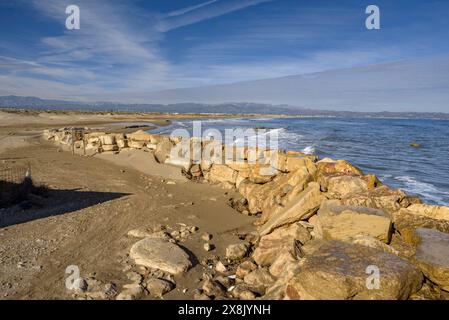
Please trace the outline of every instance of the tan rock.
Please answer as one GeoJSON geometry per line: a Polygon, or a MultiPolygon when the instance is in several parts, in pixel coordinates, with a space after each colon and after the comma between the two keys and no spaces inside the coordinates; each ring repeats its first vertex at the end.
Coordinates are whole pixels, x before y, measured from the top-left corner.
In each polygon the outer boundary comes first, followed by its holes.
{"type": "Polygon", "coordinates": [[[154,153],[154,155],[156,159],[159,163],[165,163],[166,159],[171,156],[170,155],[171,151],[173,147],[173,143],[168,140],[169,141],[164,141],[158,144],[156,149],[154,153]]]}
{"type": "Polygon", "coordinates": [[[305,228],[298,224],[295,223],[287,227],[280,227],[269,234],[261,237],[258,245],[254,251],[252,257],[259,266],[270,266],[277,258],[279,254],[289,253],[292,255],[296,255],[297,246],[305,243],[311,239],[310,233],[305,228]]]}
{"type": "Polygon", "coordinates": [[[317,215],[317,222],[314,231],[317,237],[327,240],[344,240],[348,238],[353,238],[359,235],[371,236],[383,242],[388,243],[390,239],[392,222],[390,215],[381,210],[357,206],[347,206],[337,205],[335,201],[324,201],[317,215]]]}
{"type": "Polygon", "coordinates": [[[231,260],[238,260],[244,258],[248,253],[250,247],[248,243],[240,243],[238,244],[233,244],[229,245],[226,249],[226,257],[231,260]]]}
{"type": "Polygon", "coordinates": [[[412,260],[422,271],[427,278],[441,287],[444,291],[449,291],[449,234],[433,229],[419,228],[414,231],[414,235],[417,241],[416,252],[412,260]]]}
{"type": "Polygon", "coordinates": [[[438,206],[423,204],[413,204],[408,207],[407,206],[407,210],[411,211],[412,213],[424,216],[434,219],[445,220],[449,221],[449,207],[442,206],[438,206]]]}
{"type": "Polygon", "coordinates": [[[103,145],[112,145],[116,144],[116,142],[115,135],[103,135],[99,137],[102,144],[103,145]]]}
{"type": "Polygon", "coordinates": [[[126,135],[128,140],[135,141],[150,142],[151,140],[151,134],[148,133],[142,130],[138,130],[138,131],[126,135]]]}
{"type": "Polygon", "coordinates": [[[236,272],[236,277],[239,278],[243,279],[248,273],[257,269],[257,265],[256,265],[250,261],[244,261],[237,267],[236,272]]]}
{"type": "Polygon", "coordinates": [[[260,268],[251,272],[244,277],[244,283],[245,283],[253,287],[258,288],[262,290],[264,290],[275,282],[275,278],[270,274],[268,270],[261,268],[260,268]]]}
{"type": "Polygon", "coordinates": [[[301,220],[305,220],[311,217],[318,209],[321,203],[325,198],[320,191],[320,187],[317,183],[311,182],[308,187],[286,206],[286,208],[271,218],[260,228],[259,233],[262,236],[268,234],[277,227],[295,222],[301,220]]]}
{"type": "Polygon", "coordinates": [[[402,208],[407,207],[413,203],[418,203],[421,201],[419,199],[407,196],[403,191],[399,190],[393,190],[385,186],[380,186],[366,192],[341,199],[341,204],[344,205],[363,206],[371,208],[375,208],[383,210],[386,212],[391,213],[395,212],[402,208]]]}
{"type": "Polygon", "coordinates": [[[130,257],[135,260],[136,264],[145,266],[151,268],[159,269],[172,274],[179,274],[188,270],[192,265],[188,254],[177,245],[167,241],[159,239],[146,238],[141,240],[133,245],[130,251],[130,257]]]}
{"type": "Polygon", "coordinates": [[[311,175],[302,171],[296,171],[289,173],[282,173],[278,175],[271,181],[262,185],[253,183],[248,179],[239,184],[239,191],[248,201],[248,208],[251,214],[255,214],[259,212],[262,212],[261,222],[266,222],[271,217],[275,215],[282,210],[285,205],[293,199],[301,192],[303,191],[307,184],[312,179],[311,175]]]}
{"type": "Polygon", "coordinates": [[[173,283],[164,279],[155,278],[151,278],[146,280],[146,288],[148,291],[152,296],[160,298],[167,293],[174,289],[174,287],[175,287],[173,283]]]}
{"type": "Polygon", "coordinates": [[[277,256],[269,268],[269,272],[274,276],[279,278],[285,275],[288,269],[292,267],[292,265],[295,265],[299,263],[291,253],[287,251],[284,251],[277,255],[277,256]]]}
{"type": "Polygon", "coordinates": [[[128,143],[128,147],[134,149],[141,149],[145,147],[145,142],[143,141],[139,141],[129,140],[128,143]]]}
{"type": "Polygon", "coordinates": [[[421,288],[423,278],[420,271],[408,261],[391,254],[367,247],[336,241],[331,241],[322,245],[311,255],[306,256],[299,273],[291,278],[287,287],[287,297],[291,299],[318,299],[322,300],[331,299],[339,300],[352,299],[358,300],[363,299],[406,299],[421,288]],[[374,272],[377,267],[380,273],[377,284],[374,272]]]}
{"type": "Polygon", "coordinates": [[[213,164],[208,173],[206,179],[212,183],[218,183],[227,182],[233,184],[235,184],[237,176],[237,171],[234,170],[225,165],[217,164],[213,164]]]}
{"type": "Polygon", "coordinates": [[[347,195],[352,195],[362,193],[368,190],[368,186],[367,182],[360,178],[355,176],[350,176],[347,175],[343,176],[338,176],[330,178],[328,182],[328,188],[327,186],[328,193],[332,195],[332,197],[341,198],[349,196],[347,195]]]}

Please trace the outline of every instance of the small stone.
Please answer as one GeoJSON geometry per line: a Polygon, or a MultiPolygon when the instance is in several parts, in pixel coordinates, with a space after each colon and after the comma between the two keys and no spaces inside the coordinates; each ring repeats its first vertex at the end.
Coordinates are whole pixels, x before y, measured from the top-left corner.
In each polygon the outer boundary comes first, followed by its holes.
{"type": "Polygon", "coordinates": [[[227,272],[227,269],[225,265],[220,261],[218,261],[215,266],[215,270],[221,273],[223,273],[227,272]]]}
{"type": "Polygon", "coordinates": [[[210,241],[212,239],[212,235],[208,233],[204,233],[201,238],[202,238],[202,240],[206,241],[210,241]]]}
{"type": "Polygon", "coordinates": [[[126,274],[128,279],[134,282],[135,283],[140,283],[142,280],[142,276],[136,272],[132,271],[126,274]]]}
{"type": "Polygon", "coordinates": [[[134,300],[140,298],[144,292],[142,287],[139,285],[134,284],[131,286],[129,286],[116,297],[116,300],[134,300]]]}
{"type": "Polygon", "coordinates": [[[211,251],[215,248],[213,244],[207,243],[205,243],[203,247],[205,251],[209,252],[210,251],[211,251]]]}
{"type": "Polygon", "coordinates": [[[146,280],[146,288],[152,296],[160,298],[167,293],[174,289],[174,285],[173,283],[163,279],[153,278],[146,280]]]}
{"type": "Polygon", "coordinates": [[[104,294],[109,297],[113,297],[117,295],[118,293],[116,285],[112,283],[106,283],[104,287],[104,294]]]}
{"type": "Polygon", "coordinates": [[[238,260],[244,258],[248,253],[250,245],[246,243],[241,243],[239,244],[233,244],[229,245],[226,249],[226,257],[231,260],[238,260]]]}
{"type": "Polygon", "coordinates": [[[236,277],[243,279],[246,275],[253,271],[257,269],[257,266],[253,263],[250,261],[245,261],[238,266],[236,272],[236,277]]]}
{"type": "Polygon", "coordinates": [[[217,297],[224,295],[226,292],[226,290],[224,286],[218,282],[217,281],[211,280],[210,281],[209,279],[205,281],[202,287],[203,290],[206,295],[210,297],[210,296],[217,297]]]}

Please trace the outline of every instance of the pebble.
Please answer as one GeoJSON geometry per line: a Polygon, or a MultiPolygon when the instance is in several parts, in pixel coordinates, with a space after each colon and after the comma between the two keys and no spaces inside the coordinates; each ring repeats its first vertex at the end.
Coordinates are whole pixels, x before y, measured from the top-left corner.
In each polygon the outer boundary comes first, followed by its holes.
{"type": "Polygon", "coordinates": [[[211,251],[215,248],[214,245],[213,245],[209,243],[205,243],[203,247],[205,251],[209,252],[210,251],[211,251]]]}

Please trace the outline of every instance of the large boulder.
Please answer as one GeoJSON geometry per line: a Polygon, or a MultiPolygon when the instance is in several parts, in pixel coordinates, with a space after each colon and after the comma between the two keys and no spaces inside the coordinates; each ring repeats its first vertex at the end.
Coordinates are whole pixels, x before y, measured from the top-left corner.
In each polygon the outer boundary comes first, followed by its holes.
{"type": "Polygon", "coordinates": [[[235,184],[236,182],[237,175],[237,171],[236,171],[225,165],[219,164],[213,164],[210,169],[205,175],[205,179],[212,183],[226,183],[235,184]]]}
{"type": "Polygon", "coordinates": [[[371,236],[383,242],[388,243],[390,239],[392,222],[390,215],[381,210],[357,206],[348,206],[338,205],[338,201],[328,200],[322,204],[317,216],[315,232],[318,237],[327,240],[343,240],[361,235],[371,236]]]}
{"type": "Polygon", "coordinates": [[[267,234],[274,230],[275,228],[301,220],[306,220],[316,213],[320,205],[325,198],[321,192],[319,184],[311,182],[305,190],[298,195],[281,211],[276,215],[271,218],[260,228],[259,233],[262,236],[267,234]]]}
{"type": "Polygon", "coordinates": [[[416,247],[416,251],[411,260],[421,269],[425,276],[438,285],[445,291],[449,291],[449,234],[434,229],[422,228],[418,228],[413,231],[412,237],[406,239],[416,247]]]}
{"type": "Polygon", "coordinates": [[[321,245],[313,254],[306,256],[298,273],[289,280],[286,290],[286,297],[292,299],[315,299],[324,300],[331,299],[335,300],[358,299],[388,299],[406,299],[421,288],[423,277],[419,269],[406,260],[395,255],[383,252],[379,250],[359,245],[336,241],[330,241],[321,245]],[[377,278],[375,271],[380,271],[377,278]]]}
{"type": "Polygon", "coordinates": [[[152,135],[142,130],[135,131],[137,132],[127,134],[126,136],[128,140],[137,141],[149,142],[151,141],[151,137],[152,135]]]}
{"type": "Polygon", "coordinates": [[[156,150],[154,151],[154,155],[156,159],[159,163],[165,163],[165,162],[170,156],[173,145],[171,141],[167,140],[158,144],[156,150]]]}
{"type": "Polygon", "coordinates": [[[365,192],[354,195],[349,195],[341,199],[341,205],[363,206],[373,208],[380,209],[389,213],[393,213],[397,211],[402,208],[407,207],[415,203],[420,203],[420,200],[417,198],[407,196],[403,191],[399,190],[395,190],[391,189],[386,186],[382,186],[369,190],[365,192]]]}
{"type": "Polygon", "coordinates": [[[407,208],[408,209],[401,209],[393,214],[394,227],[399,233],[403,239],[407,242],[412,242],[413,235],[415,229],[420,228],[425,228],[439,230],[439,231],[449,233],[449,221],[430,218],[424,215],[417,214],[407,208]]]}
{"type": "Polygon", "coordinates": [[[368,190],[368,186],[367,182],[363,179],[359,177],[355,176],[343,175],[345,176],[339,176],[333,177],[329,179],[327,188],[328,192],[332,197],[337,198],[343,198],[349,195],[357,194],[362,193],[368,190]]]}
{"type": "Polygon", "coordinates": [[[253,252],[252,257],[259,266],[268,266],[272,265],[279,255],[286,253],[296,256],[297,247],[305,243],[311,239],[311,235],[304,227],[296,223],[295,223],[287,227],[280,227],[269,234],[261,237],[257,247],[253,252]]]}
{"type": "Polygon", "coordinates": [[[304,171],[299,170],[288,173],[280,173],[271,181],[262,185],[253,183],[248,179],[241,182],[238,187],[239,191],[248,201],[248,208],[251,214],[262,212],[261,220],[265,222],[272,216],[274,215],[296,196],[303,191],[308,182],[312,181],[312,176],[304,171]]]}
{"type": "Polygon", "coordinates": [[[438,206],[423,204],[413,204],[406,208],[408,210],[415,214],[428,217],[430,218],[449,221],[449,207],[442,206],[438,206]]]}
{"type": "Polygon", "coordinates": [[[284,153],[278,152],[280,153],[273,153],[270,160],[270,164],[278,170],[282,172],[290,172],[299,170],[303,170],[312,175],[315,175],[317,170],[316,166],[314,162],[315,157],[307,155],[300,153],[284,153]]]}
{"type": "Polygon", "coordinates": [[[175,244],[172,243],[165,240],[152,238],[146,238],[134,244],[131,248],[130,253],[130,257],[135,260],[136,264],[151,268],[158,269],[175,275],[187,271],[192,265],[188,254],[181,248],[175,244]]]}

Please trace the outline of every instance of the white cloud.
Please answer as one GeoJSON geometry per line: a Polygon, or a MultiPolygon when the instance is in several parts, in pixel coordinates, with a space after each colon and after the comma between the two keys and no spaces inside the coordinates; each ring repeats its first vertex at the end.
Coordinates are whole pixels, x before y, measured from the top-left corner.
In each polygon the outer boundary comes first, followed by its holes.
{"type": "Polygon", "coordinates": [[[155,26],[160,32],[165,32],[185,26],[193,24],[224,15],[256,5],[266,2],[270,2],[275,0],[236,0],[222,1],[216,0],[218,1],[210,1],[197,6],[186,8],[169,13],[155,26]]]}

